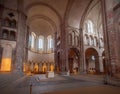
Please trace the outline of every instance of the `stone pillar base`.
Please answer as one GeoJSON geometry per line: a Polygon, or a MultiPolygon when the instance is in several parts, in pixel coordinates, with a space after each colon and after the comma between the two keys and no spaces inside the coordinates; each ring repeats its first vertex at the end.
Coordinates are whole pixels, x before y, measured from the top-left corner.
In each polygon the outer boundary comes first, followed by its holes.
{"type": "Polygon", "coordinates": [[[70,76],[70,72],[69,71],[67,72],[61,72],[60,74],[64,76],[70,76]]]}
{"type": "Polygon", "coordinates": [[[54,78],[55,77],[54,72],[50,71],[47,71],[46,75],[48,79],[49,78],[54,78]]]}
{"type": "Polygon", "coordinates": [[[106,75],[104,80],[104,84],[107,84],[115,86],[120,86],[120,79],[111,78],[110,76],[106,75]]]}
{"type": "Polygon", "coordinates": [[[12,74],[23,76],[26,74],[22,71],[12,71],[12,74]]]}

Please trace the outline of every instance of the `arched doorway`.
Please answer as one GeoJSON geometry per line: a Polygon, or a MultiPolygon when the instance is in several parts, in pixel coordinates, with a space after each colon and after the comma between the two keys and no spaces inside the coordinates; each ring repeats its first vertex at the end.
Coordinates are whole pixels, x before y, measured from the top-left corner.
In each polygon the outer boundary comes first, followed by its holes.
{"type": "Polygon", "coordinates": [[[69,51],[68,55],[68,59],[69,69],[70,73],[78,74],[79,70],[79,50],[76,48],[70,48],[69,51]]]}
{"type": "Polygon", "coordinates": [[[85,52],[86,68],[86,72],[89,74],[98,74],[100,71],[99,64],[99,60],[98,51],[97,53],[96,49],[92,48],[88,48],[85,52]]]}

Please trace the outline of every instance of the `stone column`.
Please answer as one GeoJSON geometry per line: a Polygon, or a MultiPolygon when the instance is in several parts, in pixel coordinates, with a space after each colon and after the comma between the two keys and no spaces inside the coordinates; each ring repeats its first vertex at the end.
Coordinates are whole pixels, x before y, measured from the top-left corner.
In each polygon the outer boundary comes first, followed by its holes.
{"type": "Polygon", "coordinates": [[[100,72],[103,73],[104,72],[103,63],[103,57],[101,56],[99,56],[99,62],[100,72]]]}
{"type": "Polygon", "coordinates": [[[50,71],[50,63],[48,63],[48,71],[50,71]]]}
{"type": "Polygon", "coordinates": [[[66,41],[66,36],[65,38],[66,34],[64,25],[62,25],[62,27],[61,31],[62,29],[61,33],[60,37],[61,36],[60,40],[61,38],[60,42],[61,41],[60,53],[61,61],[61,71],[62,73],[65,72],[65,69],[66,65],[65,67],[66,63],[66,52],[65,54],[66,50],[65,52],[66,48],[65,50],[66,45],[65,47],[66,41]]]}
{"type": "Polygon", "coordinates": [[[99,57],[97,55],[95,58],[95,65],[96,73],[99,74],[100,72],[100,68],[99,61],[99,57]]]}
{"type": "Polygon", "coordinates": [[[37,69],[37,71],[35,72],[39,73],[39,62],[36,63],[37,69]]]}
{"type": "Polygon", "coordinates": [[[40,63],[39,66],[39,71],[41,74],[42,70],[42,63],[40,63]]]}
{"type": "Polygon", "coordinates": [[[2,24],[2,16],[4,8],[0,3],[0,39],[2,36],[2,28],[1,30],[2,24]]]}
{"type": "Polygon", "coordinates": [[[38,63],[38,74],[39,72],[40,68],[39,70],[40,67],[39,66],[40,63],[38,61],[37,65],[38,63]]]}
{"type": "Polygon", "coordinates": [[[102,11],[102,19],[103,25],[103,29],[104,33],[103,31],[104,35],[103,33],[104,37],[104,42],[105,56],[105,65],[106,69],[105,76],[105,80],[104,78],[105,83],[109,83],[110,78],[111,74],[111,69],[110,58],[110,54],[109,41],[109,37],[107,36],[109,36],[107,28],[107,20],[106,7],[106,0],[101,0],[101,5],[102,9],[101,7],[102,11]]]}
{"type": "Polygon", "coordinates": [[[12,49],[12,62],[11,60],[12,64],[11,67],[11,71],[15,70],[14,69],[15,62],[16,54],[16,49],[14,49],[16,48],[12,49]]]}
{"type": "Polygon", "coordinates": [[[108,1],[110,0],[105,0],[103,1],[104,7],[103,5],[104,9],[105,20],[106,18],[105,22],[106,20],[105,25],[106,28],[104,29],[106,29],[105,34],[105,38],[104,36],[105,40],[107,37],[107,43],[106,42],[105,47],[106,45],[107,44],[107,49],[105,49],[105,53],[107,50],[107,53],[105,55],[107,54],[106,59],[109,61],[107,63],[109,75],[112,76],[115,74],[115,65],[117,62],[117,51],[118,53],[117,44],[118,44],[117,40],[116,31],[114,29],[114,21],[113,23],[114,19],[113,16],[114,18],[113,5],[113,1],[115,0],[108,1]]]}
{"type": "Polygon", "coordinates": [[[23,66],[24,60],[25,52],[24,48],[25,50],[25,40],[26,26],[27,28],[26,23],[26,17],[23,12],[23,0],[18,0],[18,27],[17,34],[16,49],[16,55],[14,67],[13,72],[19,74],[23,74],[23,66]]]}
{"type": "Polygon", "coordinates": [[[14,69],[15,72],[19,73],[23,73],[23,66],[25,51],[24,53],[25,46],[24,42],[25,43],[24,39],[25,40],[26,24],[25,25],[26,21],[26,16],[22,13],[18,12],[20,13],[17,15],[19,15],[18,22],[18,27],[17,36],[16,49],[16,60],[15,64],[16,62],[14,69]]]}
{"type": "MultiPolygon", "coordinates": [[[[2,17],[3,9],[4,9],[2,5],[0,3],[0,39],[2,36],[2,28],[1,30],[2,24],[2,17]]],[[[0,69],[1,69],[2,57],[3,48],[2,48],[0,44],[0,69]]],[[[1,45],[1,40],[0,43],[1,45]]]]}
{"type": "Polygon", "coordinates": [[[30,72],[31,72],[31,63],[29,61],[27,64],[28,68],[27,71],[30,72]]]}
{"type": "Polygon", "coordinates": [[[114,9],[114,14],[113,12],[114,16],[114,27],[115,25],[114,30],[116,39],[115,43],[116,45],[115,46],[116,52],[115,50],[116,54],[116,58],[115,56],[116,59],[116,62],[114,66],[115,66],[115,75],[113,75],[119,77],[120,80],[120,77],[118,76],[120,73],[120,43],[119,45],[120,37],[120,2],[114,7],[113,11],[114,9]]]}
{"type": "Polygon", "coordinates": [[[27,63],[28,61],[28,54],[29,42],[29,27],[27,25],[27,29],[25,33],[25,46],[24,51],[25,53],[24,58],[24,62],[27,63]]]}
{"type": "Polygon", "coordinates": [[[61,48],[60,46],[61,50],[61,57],[62,69],[62,73],[64,71],[65,73],[66,69],[68,71],[69,70],[68,63],[68,50],[66,42],[67,44],[66,35],[67,32],[66,31],[66,26],[68,26],[68,23],[69,13],[71,9],[72,5],[74,1],[75,0],[70,0],[67,5],[66,11],[64,17],[63,22],[61,24],[61,36],[60,34],[61,38],[61,48]]]}
{"type": "Polygon", "coordinates": [[[64,44],[65,46],[65,51],[66,55],[65,53],[66,57],[65,55],[66,59],[66,71],[69,72],[69,68],[68,59],[68,50],[69,48],[68,47],[69,43],[68,45],[69,39],[68,41],[69,33],[67,29],[65,30],[66,34],[66,37],[65,35],[66,39],[66,43],[64,44]]]}
{"type": "Polygon", "coordinates": [[[33,62],[31,62],[30,65],[30,72],[32,72],[33,68],[33,62]]]}
{"type": "Polygon", "coordinates": [[[0,44],[0,69],[1,69],[2,57],[3,49],[0,44]]]}
{"type": "Polygon", "coordinates": [[[38,38],[40,37],[36,36],[35,43],[35,48],[36,50],[34,51],[38,52],[39,48],[38,50],[38,44],[39,46],[38,42],[39,44],[38,38]]]}
{"type": "Polygon", "coordinates": [[[47,36],[44,36],[44,43],[43,48],[44,46],[43,50],[45,54],[46,53],[48,52],[48,43],[47,36]]]}
{"type": "Polygon", "coordinates": [[[83,32],[82,28],[81,27],[79,31],[80,33],[80,73],[86,73],[86,63],[85,56],[84,45],[83,32]]]}
{"type": "Polygon", "coordinates": [[[55,71],[57,71],[58,63],[58,59],[57,56],[58,58],[57,49],[58,51],[57,46],[57,40],[58,42],[57,37],[57,32],[55,32],[54,35],[54,59],[55,67],[55,71]]]}
{"type": "Polygon", "coordinates": [[[35,65],[36,63],[34,61],[33,66],[33,73],[35,73],[35,65]]]}

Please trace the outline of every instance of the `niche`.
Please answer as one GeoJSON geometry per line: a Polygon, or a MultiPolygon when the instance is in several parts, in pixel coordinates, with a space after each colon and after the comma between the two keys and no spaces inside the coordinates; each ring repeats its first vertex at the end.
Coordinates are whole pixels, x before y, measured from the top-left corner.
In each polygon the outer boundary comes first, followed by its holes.
{"type": "Polygon", "coordinates": [[[16,40],[16,32],[14,31],[8,31],[7,29],[3,29],[2,34],[2,38],[6,40],[12,40],[12,41],[16,40]]]}
{"type": "Polygon", "coordinates": [[[14,17],[16,16],[11,12],[6,15],[8,15],[3,21],[3,26],[12,28],[16,28],[16,21],[14,17]]]}
{"type": "Polygon", "coordinates": [[[10,27],[15,28],[16,28],[16,20],[14,19],[12,19],[10,25],[10,27]]]}
{"type": "Polygon", "coordinates": [[[15,39],[16,33],[15,31],[10,31],[10,40],[15,40],[16,38],[15,39]]]}
{"type": "Polygon", "coordinates": [[[8,39],[9,35],[9,31],[5,29],[4,29],[2,33],[2,37],[5,39],[8,39]]]}
{"type": "Polygon", "coordinates": [[[10,27],[10,19],[9,18],[5,18],[3,24],[4,26],[9,27],[10,27]]]}

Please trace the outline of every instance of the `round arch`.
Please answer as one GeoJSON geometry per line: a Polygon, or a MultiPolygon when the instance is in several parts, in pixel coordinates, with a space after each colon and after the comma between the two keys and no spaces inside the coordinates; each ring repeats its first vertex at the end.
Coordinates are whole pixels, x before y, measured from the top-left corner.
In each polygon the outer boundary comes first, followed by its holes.
{"type": "Polygon", "coordinates": [[[79,63],[80,59],[79,57],[80,53],[79,50],[76,48],[70,48],[68,52],[68,62],[70,73],[72,73],[77,74],[79,71],[80,66],[79,68],[80,65],[80,61],[79,63]]]}
{"type": "Polygon", "coordinates": [[[36,2],[34,3],[33,3],[29,5],[25,8],[25,11],[28,12],[28,10],[35,6],[40,6],[41,5],[45,6],[49,8],[55,13],[56,13],[56,14],[58,17],[61,24],[62,19],[59,13],[51,6],[45,3],[41,2],[36,2]]]}
{"type": "Polygon", "coordinates": [[[98,74],[100,72],[99,59],[99,55],[96,49],[92,48],[88,48],[87,50],[86,48],[85,54],[85,58],[86,68],[86,72],[92,74],[98,74]]]}
{"type": "Polygon", "coordinates": [[[31,17],[27,20],[27,24],[28,24],[32,21],[36,19],[42,19],[46,21],[52,25],[55,31],[57,31],[57,27],[54,21],[49,18],[49,17],[42,15],[36,15],[31,17]]]}
{"type": "Polygon", "coordinates": [[[100,2],[100,0],[99,0],[93,5],[94,6],[90,8],[90,7],[92,4],[94,0],[90,0],[90,1],[85,10],[82,16],[79,27],[81,27],[79,28],[83,27],[85,19],[87,15],[90,11],[91,10],[93,9],[96,4],[100,2]]]}

